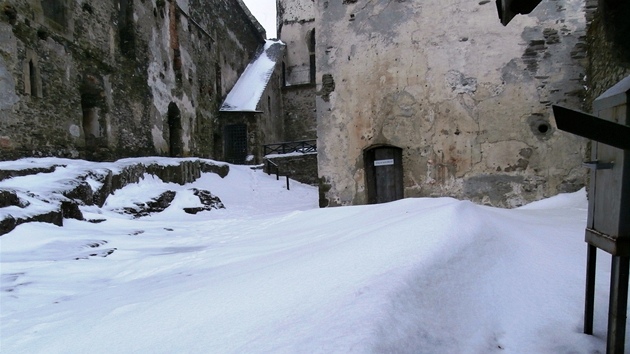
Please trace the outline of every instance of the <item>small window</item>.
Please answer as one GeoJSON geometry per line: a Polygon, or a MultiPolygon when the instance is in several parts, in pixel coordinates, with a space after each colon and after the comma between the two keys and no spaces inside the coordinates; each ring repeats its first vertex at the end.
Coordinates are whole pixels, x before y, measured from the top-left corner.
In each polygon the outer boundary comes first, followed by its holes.
{"type": "Polygon", "coordinates": [[[23,74],[24,94],[29,95],[33,97],[42,97],[42,93],[41,80],[39,75],[39,71],[37,65],[37,58],[31,50],[27,50],[27,61],[23,65],[23,74]]]}
{"type": "Polygon", "coordinates": [[[36,91],[37,84],[36,77],[35,68],[32,58],[28,63],[28,76],[29,86],[27,87],[26,94],[33,95],[31,96],[36,96],[37,89],[36,91]]]}
{"type": "Polygon", "coordinates": [[[311,83],[315,83],[316,79],[316,66],[315,47],[316,43],[315,38],[315,29],[313,29],[309,34],[309,40],[308,44],[309,54],[310,64],[309,62],[310,67],[309,78],[311,83]]]}
{"type": "Polygon", "coordinates": [[[45,17],[50,20],[61,26],[66,27],[67,23],[66,9],[65,0],[41,0],[41,6],[45,17]]]}
{"type": "Polygon", "coordinates": [[[124,0],[120,0],[119,4],[118,25],[119,43],[122,54],[126,57],[131,58],[135,58],[135,31],[133,17],[133,1],[124,0]]]}
{"type": "Polygon", "coordinates": [[[314,54],[310,54],[310,65],[309,78],[311,83],[315,83],[316,79],[316,63],[315,54],[313,53],[314,54]]]}
{"type": "Polygon", "coordinates": [[[220,66],[217,62],[215,65],[215,91],[217,94],[218,98],[222,98],[223,93],[222,86],[222,71],[220,66]]]}
{"type": "Polygon", "coordinates": [[[314,29],[309,32],[308,49],[310,54],[315,52],[316,39],[315,41],[315,29],[314,29]]]}
{"type": "Polygon", "coordinates": [[[285,62],[282,62],[282,78],[281,76],[282,83],[282,87],[285,87],[287,83],[286,78],[286,66],[285,62]]]}

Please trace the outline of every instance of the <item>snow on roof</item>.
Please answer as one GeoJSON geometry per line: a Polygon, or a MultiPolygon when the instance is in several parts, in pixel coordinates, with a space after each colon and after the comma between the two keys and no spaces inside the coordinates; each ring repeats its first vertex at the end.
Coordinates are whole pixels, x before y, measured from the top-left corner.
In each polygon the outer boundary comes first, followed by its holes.
{"type": "Polygon", "coordinates": [[[264,48],[248,66],[227,96],[220,109],[221,112],[257,112],[256,108],[274,70],[276,65],[282,54],[284,43],[278,40],[266,40],[264,48]]]}

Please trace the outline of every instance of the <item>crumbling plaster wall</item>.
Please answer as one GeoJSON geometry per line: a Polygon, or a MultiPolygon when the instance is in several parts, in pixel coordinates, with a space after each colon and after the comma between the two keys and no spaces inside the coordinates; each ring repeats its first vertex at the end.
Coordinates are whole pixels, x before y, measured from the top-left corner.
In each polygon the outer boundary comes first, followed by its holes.
{"type": "Polygon", "coordinates": [[[585,19],[582,0],[543,1],[530,16],[517,16],[508,27],[500,26],[493,1],[382,1],[316,0],[318,148],[321,205],[365,204],[367,200],[363,154],[364,149],[380,145],[393,145],[403,149],[404,197],[435,196],[451,196],[497,206],[513,207],[561,192],[574,191],[583,185],[584,170],[581,165],[585,143],[580,139],[557,131],[550,117],[552,103],[580,109],[583,93],[585,19]]]}
{"type": "Polygon", "coordinates": [[[55,15],[47,14],[40,0],[0,0],[0,117],[0,160],[28,156],[54,156],[81,157],[102,160],[128,156],[163,155],[218,157],[215,153],[216,141],[221,139],[221,133],[217,131],[218,107],[264,40],[259,27],[252,23],[247,12],[242,9],[239,0],[125,0],[101,1],[45,0],[64,11],[55,15]]]}

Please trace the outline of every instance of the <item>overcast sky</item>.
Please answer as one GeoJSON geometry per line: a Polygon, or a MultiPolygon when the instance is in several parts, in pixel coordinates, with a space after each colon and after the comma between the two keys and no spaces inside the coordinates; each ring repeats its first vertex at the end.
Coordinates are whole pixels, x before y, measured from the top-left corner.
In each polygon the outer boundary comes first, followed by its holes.
{"type": "Polygon", "coordinates": [[[276,38],[276,0],[243,0],[249,9],[251,13],[255,16],[261,25],[265,28],[268,38],[276,38]]]}

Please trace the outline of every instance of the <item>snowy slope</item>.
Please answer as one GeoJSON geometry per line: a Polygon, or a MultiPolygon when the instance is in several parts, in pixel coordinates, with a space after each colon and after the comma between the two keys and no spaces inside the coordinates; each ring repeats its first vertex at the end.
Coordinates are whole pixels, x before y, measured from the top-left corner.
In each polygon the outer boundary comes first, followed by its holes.
{"type": "Polygon", "coordinates": [[[82,209],[87,216],[107,219],[100,225],[68,219],[63,228],[47,224],[26,224],[0,238],[1,292],[0,336],[2,353],[495,353],[604,353],[605,343],[608,257],[599,257],[595,336],[581,334],[584,277],[586,200],[584,191],[557,197],[512,210],[490,208],[448,198],[408,199],[381,205],[317,209],[317,189],[295,182],[287,192],[282,181],[245,167],[231,166],[229,175],[223,179],[210,173],[188,186],[168,185],[148,176],[142,183],[117,191],[102,208],[82,209]],[[219,196],[227,208],[188,215],[178,207],[183,197],[162,213],[134,220],[112,211],[119,206],[156,191],[186,189],[193,187],[206,189],[219,196]]]}

